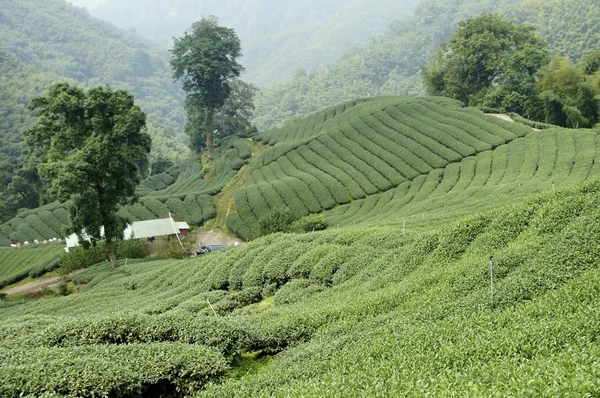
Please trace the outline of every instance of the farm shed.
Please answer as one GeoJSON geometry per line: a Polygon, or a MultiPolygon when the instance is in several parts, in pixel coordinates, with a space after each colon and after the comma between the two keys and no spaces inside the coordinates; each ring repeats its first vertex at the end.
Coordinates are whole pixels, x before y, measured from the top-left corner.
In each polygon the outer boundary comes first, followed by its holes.
{"type": "MultiPolygon", "coordinates": [[[[160,219],[134,222],[126,227],[124,231],[124,240],[176,235],[176,234],[187,235],[190,229],[189,225],[185,222],[176,222],[171,218],[166,218],[160,219]]],[[[72,234],[66,238],[67,248],[67,252],[69,248],[79,246],[78,238],[76,234],[72,234]]],[[[83,238],[89,241],[90,239],[84,231],[83,238]]]]}

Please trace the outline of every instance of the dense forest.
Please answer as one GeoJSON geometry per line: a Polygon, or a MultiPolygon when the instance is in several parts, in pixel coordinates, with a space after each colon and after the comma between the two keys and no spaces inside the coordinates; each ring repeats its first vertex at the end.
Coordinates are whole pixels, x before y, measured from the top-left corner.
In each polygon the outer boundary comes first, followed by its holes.
{"type": "Polygon", "coordinates": [[[209,15],[216,15],[222,25],[235,29],[242,43],[243,56],[242,63],[246,69],[243,79],[262,88],[291,79],[296,68],[319,69],[335,61],[348,49],[366,44],[372,35],[382,33],[391,22],[413,12],[419,0],[329,0],[325,1],[311,0],[289,0],[284,2],[276,0],[230,0],[226,1],[210,0],[150,0],[142,2],[135,0],[107,0],[90,11],[96,16],[155,41],[167,48],[172,45],[172,37],[179,37],[194,21],[209,15]]]}
{"type": "Polygon", "coordinates": [[[530,23],[537,27],[539,33],[548,43],[547,52],[567,56],[576,61],[599,48],[600,32],[600,10],[594,0],[575,1],[571,0],[540,1],[536,0],[505,0],[495,1],[454,0],[450,1],[425,0],[420,3],[414,16],[403,18],[391,24],[385,36],[375,40],[368,46],[350,51],[334,64],[324,70],[316,72],[299,70],[291,82],[275,86],[258,96],[256,102],[255,124],[262,130],[282,124],[287,118],[308,114],[320,108],[355,98],[377,95],[395,95],[408,96],[423,95],[425,91],[421,76],[421,70],[429,61],[436,47],[451,38],[459,22],[486,13],[493,12],[506,15],[509,20],[518,23],[530,23]]]}

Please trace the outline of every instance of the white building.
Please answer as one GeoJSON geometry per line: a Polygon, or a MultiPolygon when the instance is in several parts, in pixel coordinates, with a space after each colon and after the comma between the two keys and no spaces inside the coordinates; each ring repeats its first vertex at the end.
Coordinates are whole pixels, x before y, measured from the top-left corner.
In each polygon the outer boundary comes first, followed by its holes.
{"type": "MultiPolygon", "coordinates": [[[[190,228],[186,222],[176,222],[170,217],[168,218],[134,222],[126,227],[124,231],[124,240],[176,235],[187,235],[190,228]]],[[[79,246],[79,239],[76,234],[72,234],[66,238],[66,252],[70,248],[79,246]]],[[[91,241],[90,237],[84,232],[82,236],[84,240],[91,241]]],[[[100,232],[103,236],[103,227],[100,232]]]]}

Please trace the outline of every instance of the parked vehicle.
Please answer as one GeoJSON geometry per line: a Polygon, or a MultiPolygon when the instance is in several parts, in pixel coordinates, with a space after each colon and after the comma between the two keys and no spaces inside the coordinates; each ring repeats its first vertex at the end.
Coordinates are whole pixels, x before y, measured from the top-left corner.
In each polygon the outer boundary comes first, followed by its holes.
{"type": "Polygon", "coordinates": [[[199,255],[203,254],[207,254],[213,251],[224,249],[230,247],[227,245],[205,245],[198,247],[196,250],[196,254],[199,255]]]}

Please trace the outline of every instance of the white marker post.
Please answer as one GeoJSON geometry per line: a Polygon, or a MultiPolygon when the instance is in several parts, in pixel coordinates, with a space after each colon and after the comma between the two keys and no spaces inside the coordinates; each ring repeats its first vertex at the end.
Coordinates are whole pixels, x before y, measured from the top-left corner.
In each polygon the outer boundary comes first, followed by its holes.
{"type": "Polygon", "coordinates": [[[494,288],[493,269],[493,256],[490,256],[490,284],[491,304],[491,308],[493,311],[494,307],[494,288]]]}
{"type": "Polygon", "coordinates": [[[212,311],[215,316],[215,317],[219,317],[218,316],[213,307],[208,298],[206,298],[206,300],[210,307],[212,311]]]}

